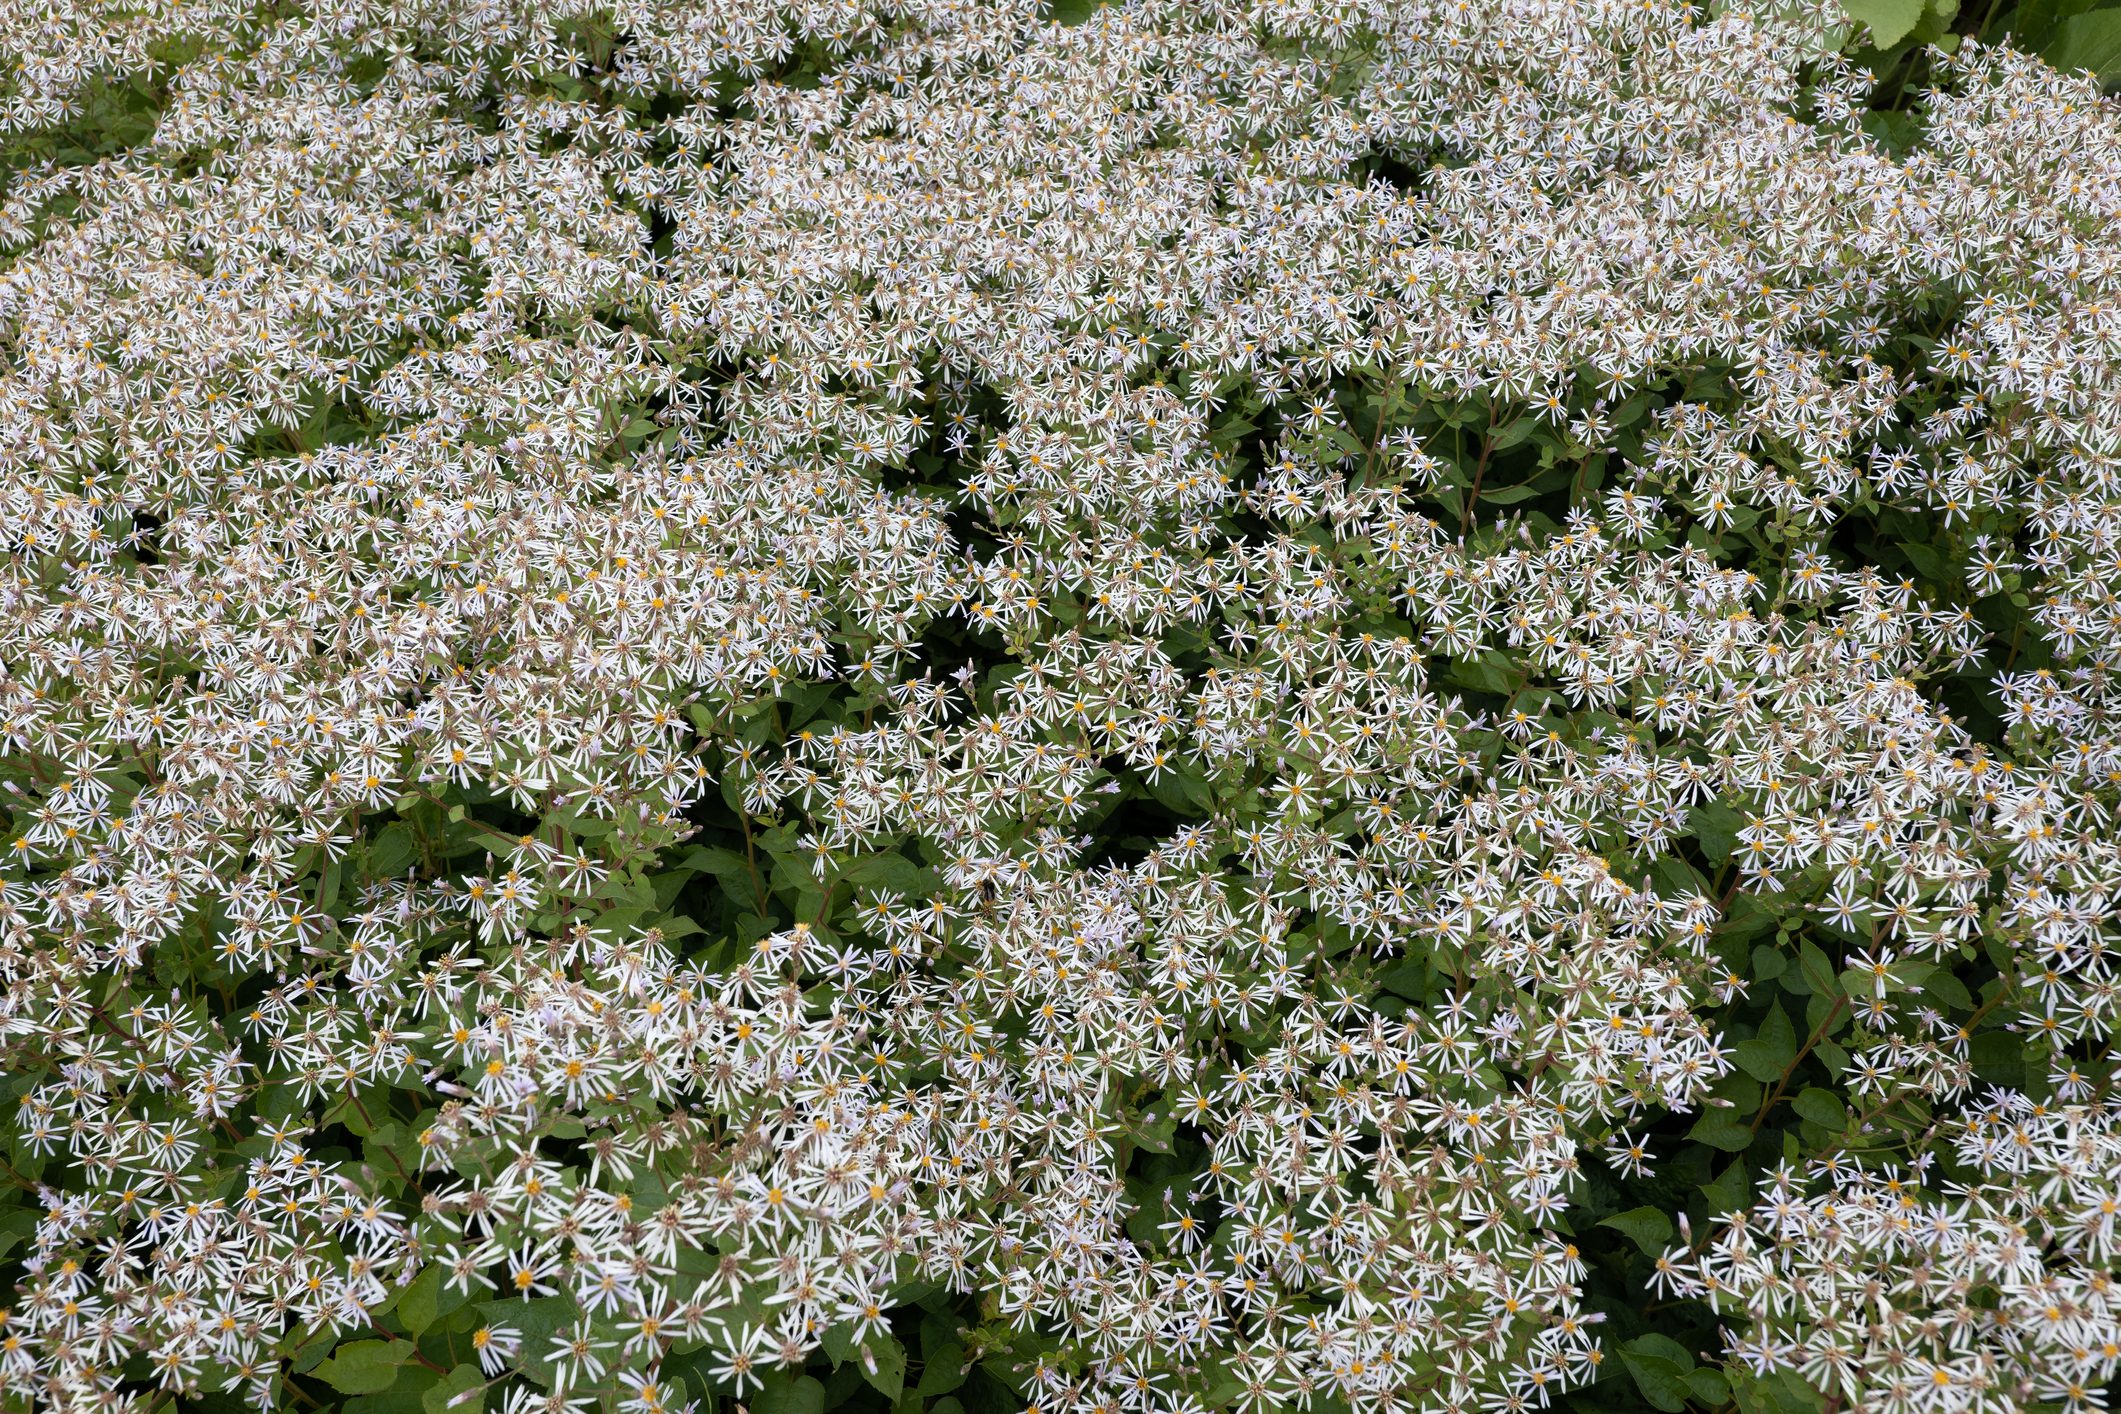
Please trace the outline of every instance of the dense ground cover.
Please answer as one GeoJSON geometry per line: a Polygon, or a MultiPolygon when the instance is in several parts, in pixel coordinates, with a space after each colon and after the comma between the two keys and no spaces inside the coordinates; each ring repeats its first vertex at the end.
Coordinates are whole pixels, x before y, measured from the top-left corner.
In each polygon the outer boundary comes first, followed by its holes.
{"type": "Polygon", "coordinates": [[[2121,11],[2043,0],[1971,15],[1932,0],[1699,11],[1658,0],[1162,0],[1058,10],[986,0],[142,0],[0,5],[0,842],[0,1043],[5,1055],[0,1396],[10,1408],[662,1411],[736,1400],[763,1414],[1474,1409],[2006,1410],[2099,1406],[2121,1363],[2121,1109],[2112,1054],[2121,788],[2121,110],[2078,70],[2121,66],[2121,11]]]}

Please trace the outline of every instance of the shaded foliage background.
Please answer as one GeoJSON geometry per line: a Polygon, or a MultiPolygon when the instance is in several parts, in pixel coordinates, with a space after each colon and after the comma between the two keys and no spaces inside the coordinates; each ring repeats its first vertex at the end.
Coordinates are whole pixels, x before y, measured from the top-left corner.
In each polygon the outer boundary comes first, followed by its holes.
{"type": "MultiPolygon", "coordinates": [[[[1723,900],[1722,955],[1742,961],[1751,992],[1723,1014],[1739,1069],[1717,1088],[1722,1104],[1699,1115],[1667,1116],[1650,1133],[1663,1158],[1655,1178],[1631,1179],[1594,1162],[1567,1222],[1590,1267],[1589,1298],[1620,1368],[1563,1401],[1577,1410],[1819,1410],[1822,1401],[1798,1381],[1777,1377],[1737,1388],[1700,1358],[1718,1344],[1715,1317],[1700,1303],[1646,1298],[1657,1254],[1686,1223],[1696,1230],[1751,1199],[1759,1174],[1831,1147],[1852,1119],[1834,1083],[1848,996],[1831,958],[1858,938],[1737,889],[1738,817],[1715,806],[1696,811],[1691,836],[1656,866],[1660,883],[1723,900]]],[[[863,889],[916,897],[931,887],[938,862],[911,845],[817,878],[795,823],[753,815],[741,798],[740,773],[724,770],[724,789],[692,813],[695,834],[654,872],[613,879],[599,895],[598,912],[652,922],[708,963],[727,962],[746,943],[801,922],[821,922],[863,889]]],[[[1361,446],[1408,427],[1448,454],[1458,473],[1435,490],[1435,512],[1463,531],[1504,509],[1539,536],[1557,531],[1571,507],[1596,503],[1610,468],[1641,457],[1643,434],[1661,405],[1713,399],[1725,370],[1705,369],[1636,392],[1616,409],[1613,447],[1593,453],[1518,406],[1394,402],[1350,385],[1340,415],[1361,446]]],[[[755,1414],[894,1411],[898,1414],[1014,1414],[1041,1341],[997,1323],[991,1305],[922,1285],[897,1290],[890,1334],[863,1358],[849,1340],[831,1338],[805,1371],[776,1371],[748,1402],[755,1414]]],[[[469,1302],[445,1290],[432,1267],[375,1312],[375,1337],[343,1344],[320,1338],[292,1353],[290,1391],[298,1403],[359,1414],[437,1414],[469,1387],[470,1334],[499,1308],[533,1345],[569,1318],[568,1303],[469,1302]]],[[[2005,35],[2056,64],[2121,80],[2121,6],[2060,0],[1851,0],[1853,54],[1885,77],[1865,125],[1889,146],[1911,140],[1907,106],[1926,81],[1929,46],[2005,35]]],[[[1971,596],[1964,573],[1971,533],[1874,503],[1850,508],[1834,533],[1847,557],[1911,579],[1930,603],[1969,606],[2004,651],[2003,666],[2040,667],[2050,661],[2021,591],[1971,596]]],[[[430,870],[506,846],[509,836],[548,825],[475,788],[412,795],[371,817],[349,861],[317,866],[321,904],[416,864],[430,870]]],[[[187,54],[174,43],[148,68],[94,85],[79,116],[60,128],[0,137],[0,161],[10,168],[84,165],[139,144],[168,103],[167,75],[187,54]]],[[[409,1182],[427,1112],[414,1095],[351,1090],[327,1109],[311,1152],[409,1182]]],[[[1086,823],[1105,859],[1131,860],[1212,805],[1206,781],[1180,770],[1155,781],[1130,776],[1086,823]]],[[[838,685],[800,685],[732,720],[702,712],[697,725],[729,762],[800,732],[866,719],[881,697],[838,685]]],[[[1140,1115],[1125,1178],[1148,1239],[1170,1188],[1202,1170],[1209,1156],[1195,1138],[1140,1115]]],[[[1369,962],[1349,955],[1342,979],[1385,1015],[1441,999],[1452,980],[1418,957],[1369,962]]],[[[216,991],[231,1014],[258,1002],[263,978],[230,988],[212,956],[209,919],[194,938],[156,954],[150,968],[160,984],[216,991]]],[[[0,1257],[23,1246],[38,1222],[45,1158],[10,1133],[0,1257]]],[[[1782,549],[1756,513],[1741,509],[1726,532],[1694,526],[1692,540],[1732,568],[1779,566],[1782,549]]],[[[1433,665],[1473,706],[1501,707],[1525,684],[1515,664],[1494,656],[1433,665]]],[[[922,645],[931,666],[981,673],[1007,656],[1004,639],[951,624],[933,627],[922,645]]],[[[1240,467],[1256,467],[1282,431],[1258,401],[1234,404],[1218,433],[1240,467]]],[[[1964,1008],[1982,1005],[2011,964],[2001,954],[1963,970],[1908,976],[1964,1008]]],[[[1939,688],[1944,701],[1978,738],[2002,737],[1984,674],[1972,672],[1939,688]]],[[[1983,1035],[1975,1051],[1978,1078],[2034,1090],[2044,1083],[2004,1037],[1983,1035]]],[[[955,499],[958,468],[939,437],[911,458],[907,486],[955,499]]],[[[306,450],[371,435],[359,413],[331,407],[295,440],[306,450]]],[[[1916,370],[1929,350],[1912,335],[1880,351],[1881,362],[1916,370]]],[[[683,1389],[708,1390],[713,1380],[678,1354],[664,1365],[683,1389]]],[[[1165,643],[1182,667],[1203,663],[1204,646],[1176,630],[1165,643]]],[[[798,51],[780,77],[800,84],[824,59],[798,51]]],[[[1910,1133],[1930,1120],[1919,1104],[1880,1119],[1910,1133]]],[[[647,405],[620,437],[633,446],[656,434],[647,405]]],[[[234,1414],[236,1396],[208,1395],[178,1405],[234,1414]]],[[[601,823],[579,818],[556,822],[575,837],[594,837],[601,823]]],[[[953,526],[976,548],[987,532],[969,515],[953,526]]],[[[153,556],[155,525],[140,523],[135,555],[153,556]]],[[[1062,0],[1057,18],[1085,18],[1087,0],[1062,0]]],[[[237,1155],[263,1148],[254,1134],[235,1138],[237,1155]]],[[[1321,927],[1322,949],[1347,946],[1321,927]]],[[[1415,180],[1379,161],[1388,180],[1415,180]]],[[[611,36],[583,35],[592,53],[611,36]]]]}

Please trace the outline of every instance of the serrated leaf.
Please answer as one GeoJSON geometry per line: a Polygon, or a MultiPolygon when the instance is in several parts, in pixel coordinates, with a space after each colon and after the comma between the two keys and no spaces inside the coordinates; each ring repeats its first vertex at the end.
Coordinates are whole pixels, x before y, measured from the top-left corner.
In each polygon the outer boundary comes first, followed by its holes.
{"type": "Polygon", "coordinates": [[[767,1374],[764,1386],[749,1402],[753,1414],[823,1414],[825,1391],[821,1381],[805,1375],[791,1376],[780,1370],[767,1374]]]}
{"type": "Polygon", "coordinates": [[[907,857],[894,851],[886,851],[861,857],[841,871],[839,878],[841,883],[867,890],[892,894],[904,897],[922,893],[926,881],[924,872],[907,857]]]}
{"type": "Polygon", "coordinates": [[[1670,1217],[1660,1209],[1644,1206],[1601,1219],[1597,1226],[1612,1228],[1625,1234],[1644,1254],[1654,1256],[1670,1243],[1674,1230],[1670,1217]]]}
{"type": "Polygon", "coordinates": [[[1721,861],[1729,857],[1743,822],[1736,812],[1718,802],[1711,802],[1694,808],[1688,816],[1689,829],[1701,846],[1705,856],[1712,861],[1721,861]]]}
{"type": "Polygon", "coordinates": [[[1851,20],[1863,24],[1869,32],[1871,43],[1879,49],[1889,49],[1906,37],[1922,19],[1926,7],[1925,0],[1844,0],[1844,7],[1851,20]]]}
{"type": "Polygon", "coordinates": [[[1754,1079],[1763,1082],[1771,1082],[1783,1076],[1796,1055],[1797,1039],[1794,1027],[1779,1002],[1772,1006],[1757,1035],[1734,1048],[1733,1055],[1738,1067],[1754,1079]]]}
{"type": "Polygon", "coordinates": [[[367,1340],[348,1343],[337,1348],[330,1357],[315,1367],[315,1376],[344,1394],[373,1394],[386,1390],[395,1383],[405,1361],[409,1359],[414,1348],[410,1342],[367,1340]]]}
{"type": "Polygon", "coordinates": [[[1687,1370],[1676,1362],[1663,1356],[1641,1352],[1632,1344],[1621,1349],[1621,1358],[1644,1398],[1652,1407],[1668,1414],[1681,1414],[1692,1391],[1686,1379],[1687,1370]]]}
{"type": "Polygon", "coordinates": [[[421,1393],[422,1414],[478,1414],[483,1407],[484,1391],[479,1387],[486,1382],[476,1365],[465,1364],[456,1366],[440,1381],[421,1393]],[[452,1404],[452,1400],[473,1390],[480,1392],[468,1395],[461,1403],[452,1404]]]}
{"type": "Polygon", "coordinates": [[[1845,1128],[1848,1118],[1846,1106],[1840,1098],[1831,1092],[1819,1087],[1807,1087],[1792,1102],[1792,1108],[1801,1118],[1835,1131],[1845,1128]]]}
{"type": "Polygon", "coordinates": [[[2041,51],[2042,57],[2059,70],[2085,70],[2102,81],[2121,78],[2121,8],[2105,8],[2067,17],[2058,23],[2041,51]]]}
{"type": "Polygon", "coordinates": [[[1658,1333],[1648,1333],[1628,1341],[1625,1348],[1641,1354],[1670,1360],[1684,1370],[1693,1368],[1695,1361],[1693,1355],[1675,1339],[1658,1333]]]}
{"type": "Polygon", "coordinates": [[[396,878],[406,870],[417,855],[417,841],[411,826],[401,821],[390,824],[379,832],[368,848],[367,861],[370,873],[376,878],[396,878]]]}
{"type": "Polygon", "coordinates": [[[403,1291],[396,1302],[397,1317],[411,1335],[418,1336],[431,1326],[438,1314],[438,1302],[443,1271],[440,1266],[432,1265],[423,1269],[403,1291]]]}
{"type": "Polygon", "coordinates": [[[1699,1189],[1708,1203],[1709,1213],[1718,1216],[1743,1209],[1749,1204],[1751,1190],[1750,1177],[1744,1160],[1732,1162],[1718,1177],[1699,1189]]]}
{"type": "Polygon", "coordinates": [[[1753,1131],[1735,1118],[1732,1111],[1719,1108],[1711,1108],[1689,1129],[1687,1137],[1726,1152],[1736,1152],[1747,1147],[1753,1138],[1753,1131]]]}
{"type": "Polygon", "coordinates": [[[884,1334],[872,1338],[865,1344],[870,1361],[863,1363],[863,1378],[889,1401],[895,1402],[902,1396],[908,1357],[905,1348],[894,1336],[884,1334]],[[875,1369],[868,1368],[873,1361],[875,1369]]]}
{"type": "Polygon", "coordinates": [[[1727,1404],[1731,1398],[1731,1387],[1724,1375],[1717,1370],[1706,1368],[1697,1368],[1688,1372],[1686,1379],[1697,1401],[1712,1408],[1727,1404]]]}
{"type": "Polygon", "coordinates": [[[1841,995],[1839,969],[1816,944],[1806,939],[1800,946],[1800,973],[1814,996],[1831,999],[1841,995]]]}
{"type": "Polygon", "coordinates": [[[1506,450],[1519,444],[1529,438],[1538,427],[1540,421],[1529,413],[1515,419],[1495,432],[1489,441],[1490,451],[1506,450]]]}
{"type": "Polygon", "coordinates": [[[1525,483],[1484,492],[1481,498],[1481,505],[1505,505],[1517,503],[1531,498],[1539,493],[1536,487],[1529,483],[1525,483]]]}
{"type": "Polygon", "coordinates": [[[954,1391],[965,1383],[965,1350],[952,1320],[933,1312],[923,1318],[921,1330],[923,1370],[915,1394],[927,1400],[954,1391]]]}

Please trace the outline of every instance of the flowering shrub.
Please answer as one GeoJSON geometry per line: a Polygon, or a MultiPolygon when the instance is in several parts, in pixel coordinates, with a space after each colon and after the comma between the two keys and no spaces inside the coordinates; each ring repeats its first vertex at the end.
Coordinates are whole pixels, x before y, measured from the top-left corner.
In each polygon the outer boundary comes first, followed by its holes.
{"type": "Polygon", "coordinates": [[[43,0],[6,8],[0,290],[0,1037],[8,1072],[0,1376],[6,1407],[669,1412],[731,1398],[762,1414],[1475,1409],[2004,1410],[2099,1407],[2121,1364],[2121,1107],[2113,1051],[2121,935],[2121,111],[2088,80],[1976,38],[1926,51],[1924,86],[1888,111],[1848,46],[1928,43],[1950,10],[1801,3],[1711,14],[1665,0],[1145,0],[1055,13],[1023,0],[43,0]]]}

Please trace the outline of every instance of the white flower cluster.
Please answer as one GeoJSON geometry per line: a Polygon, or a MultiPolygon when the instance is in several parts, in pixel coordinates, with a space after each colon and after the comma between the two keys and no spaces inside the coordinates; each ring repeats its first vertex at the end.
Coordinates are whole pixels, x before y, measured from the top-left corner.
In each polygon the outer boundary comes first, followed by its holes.
{"type": "Polygon", "coordinates": [[[12,1084],[7,1179],[33,1203],[0,1333],[0,1391],[43,1408],[123,1407],[138,1393],[378,1391],[401,1379],[522,1411],[654,1414],[714,1390],[743,1395],[822,1349],[893,1393],[894,1311],[936,1289],[978,1306],[959,1356],[1042,1413],[1531,1408],[1618,1371],[1586,1252],[1601,1185],[1651,1180],[1676,1139],[1785,1162],[1655,1256],[1654,1282],[1722,1323],[1722,1392],[1785,1373],[1855,1410],[2093,1408],[2121,1367],[2121,1095],[2113,1081],[2121,750],[2121,109],[2004,47],[1940,52],[1912,143],[1884,142],[1830,6],[1708,13],[1667,0],[1130,0],[1062,25],[1027,0],[329,0],[290,7],[0,0],[0,132],[25,145],[145,94],[153,133],[110,157],[18,163],[0,194],[0,571],[0,1035],[12,1084]]]}

